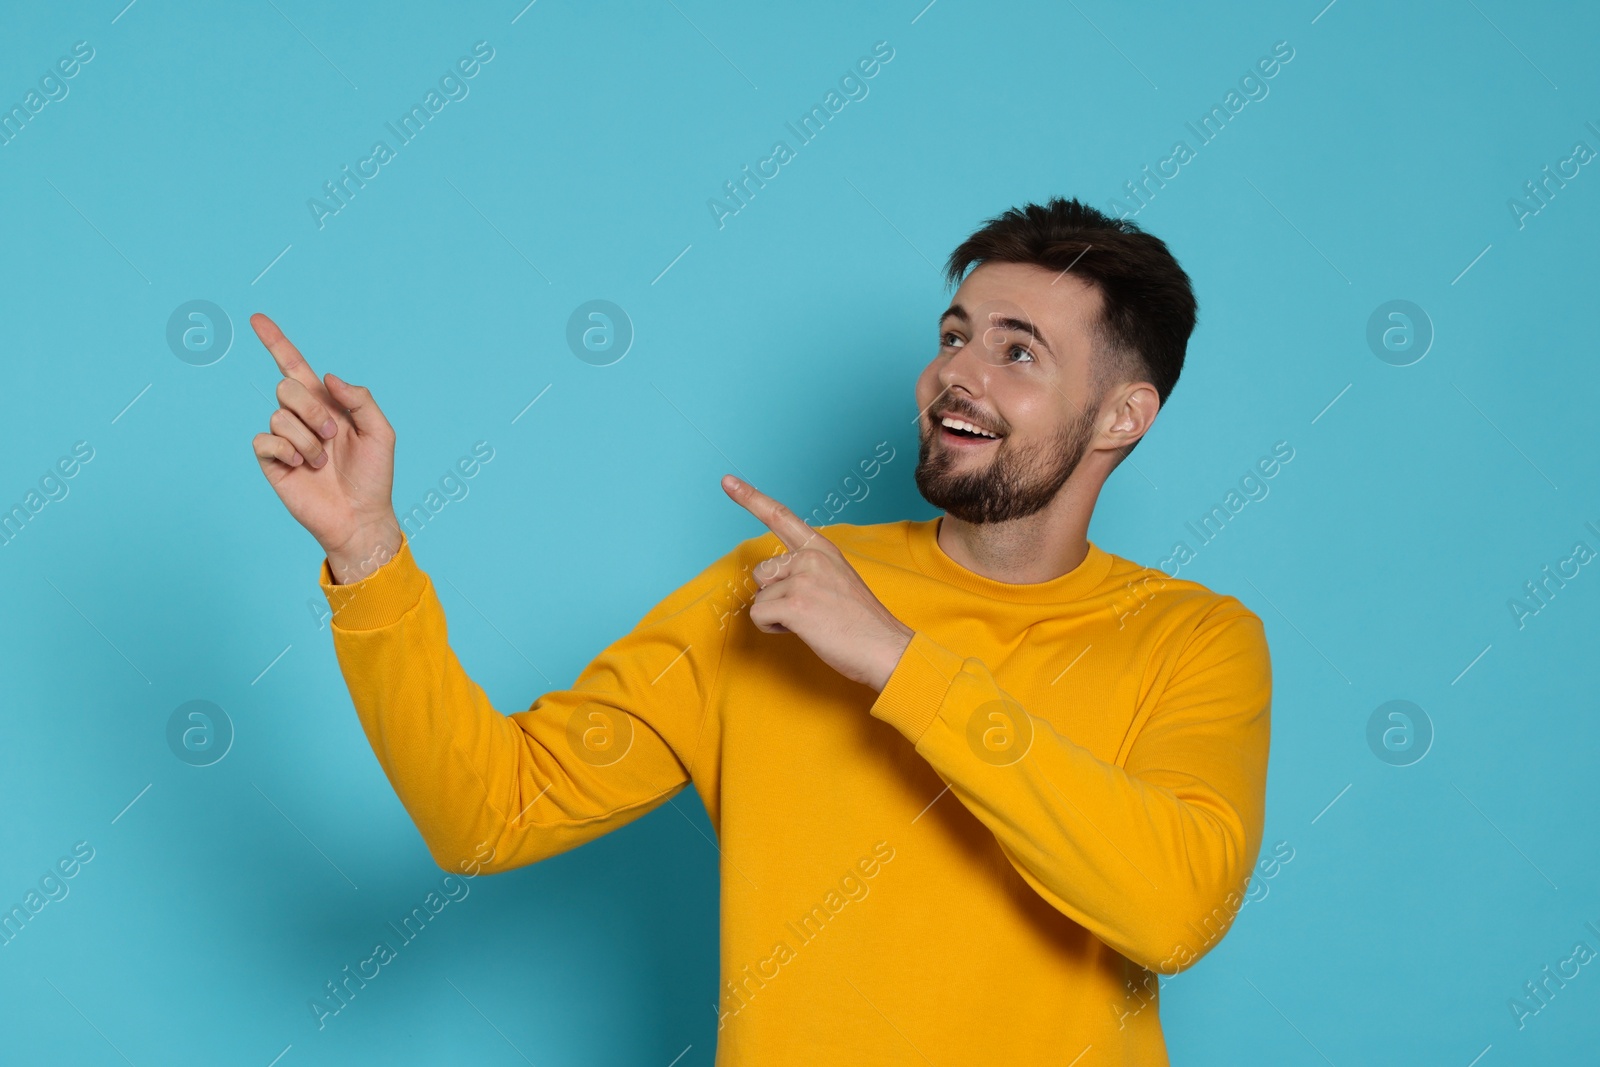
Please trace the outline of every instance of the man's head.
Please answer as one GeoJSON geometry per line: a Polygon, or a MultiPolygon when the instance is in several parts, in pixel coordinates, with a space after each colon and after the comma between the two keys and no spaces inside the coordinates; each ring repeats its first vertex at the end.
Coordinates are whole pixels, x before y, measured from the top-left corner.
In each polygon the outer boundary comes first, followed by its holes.
{"type": "Polygon", "coordinates": [[[1161,241],[1129,221],[1113,219],[1074,200],[1053,199],[1044,206],[1029,204],[990,219],[952,252],[947,265],[947,282],[959,285],[952,304],[939,320],[939,351],[917,380],[921,443],[915,483],[926,500],[957,518],[979,524],[1027,517],[1048,505],[1077,470],[1097,488],[1147,431],[1178,379],[1198,309],[1187,276],[1161,241]],[[944,426],[946,419],[959,419],[995,437],[971,436],[944,426]]]}

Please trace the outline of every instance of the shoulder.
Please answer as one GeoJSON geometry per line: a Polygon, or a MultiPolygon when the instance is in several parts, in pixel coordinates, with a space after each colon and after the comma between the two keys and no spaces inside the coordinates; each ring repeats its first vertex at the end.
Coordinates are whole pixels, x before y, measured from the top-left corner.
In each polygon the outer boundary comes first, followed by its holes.
{"type": "Polygon", "coordinates": [[[1235,595],[1219,592],[1195,580],[1170,576],[1160,569],[1143,565],[1124,557],[1108,553],[1113,558],[1105,580],[1107,595],[1126,599],[1140,607],[1146,604],[1157,609],[1152,614],[1161,618],[1169,632],[1186,644],[1196,637],[1225,628],[1240,628],[1260,634],[1264,631],[1263,620],[1235,595]]]}
{"type": "Polygon", "coordinates": [[[1195,687],[1206,692],[1256,694],[1250,699],[1265,706],[1272,688],[1271,656],[1262,619],[1235,595],[1219,592],[1195,580],[1170,576],[1160,569],[1148,567],[1115,556],[1107,581],[1115,591],[1114,607],[1121,622],[1144,625],[1150,654],[1145,673],[1156,690],[1168,693],[1195,687]]]}

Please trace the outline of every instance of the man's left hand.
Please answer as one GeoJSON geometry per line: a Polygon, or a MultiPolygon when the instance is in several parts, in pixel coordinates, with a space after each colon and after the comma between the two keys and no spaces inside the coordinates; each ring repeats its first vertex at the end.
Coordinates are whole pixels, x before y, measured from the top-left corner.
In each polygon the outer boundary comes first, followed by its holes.
{"type": "Polygon", "coordinates": [[[720,483],[728,495],[772,531],[788,550],[757,565],[753,574],[761,588],[750,605],[751,620],[763,633],[795,633],[817,656],[843,676],[881,692],[909,644],[915,631],[899,622],[877,598],[840,550],[789,508],[729,474],[720,483]]]}

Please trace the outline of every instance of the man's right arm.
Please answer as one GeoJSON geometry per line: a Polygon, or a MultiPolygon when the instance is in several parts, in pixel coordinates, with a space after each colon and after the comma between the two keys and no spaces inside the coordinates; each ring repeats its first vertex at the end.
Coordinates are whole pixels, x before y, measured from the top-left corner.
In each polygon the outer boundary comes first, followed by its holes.
{"type": "Polygon", "coordinates": [[[665,802],[696,773],[695,760],[732,613],[717,604],[745,599],[747,550],[774,552],[779,544],[771,534],[746,541],[659,603],[636,627],[590,663],[571,688],[543,695],[527,710],[508,717],[497,711],[461,667],[449,644],[444,613],[431,583],[413,559],[391,504],[396,434],[368,389],[327,374],[320,378],[272,319],[256,313],[252,327],[282,374],[268,432],[256,434],[251,445],[264,475],[290,513],[324,549],[321,584],[334,613],[332,627],[336,653],[367,739],[436,861],[445,869],[503,870],[540,860],[619,827],[665,802]],[[492,848],[492,866],[482,865],[483,848],[492,848]]]}
{"type": "Polygon", "coordinates": [[[632,821],[668,800],[689,782],[732,617],[717,605],[729,603],[741,577],[741,559],[760,559],[771,535],[742,543],[658,603],[630,632],[609,646],[583,670],[571,688],[545,693],[528,710],[504,716],[466,673],[449,644],[444,612],[429,577],[416,565],[407,538],[392,557],[360,583],[337,585],[324,559],[319,581],[335,613],[331,625],[337,658],[370,745],[437,864],[452,871],[471,861],[487,872],[511,869],[555,855],[632,821]],[[485,843],[493,849],[492,863],[479,863],[485,843]]]}

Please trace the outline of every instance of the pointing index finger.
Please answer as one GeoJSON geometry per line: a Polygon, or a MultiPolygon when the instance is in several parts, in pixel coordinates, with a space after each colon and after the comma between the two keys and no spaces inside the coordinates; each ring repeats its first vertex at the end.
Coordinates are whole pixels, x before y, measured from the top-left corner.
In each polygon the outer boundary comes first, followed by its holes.
{"type": "Polygon", "coordinates": [[[818,538],[818,532],[787,507],[732,475],[726,475],[721,485],[734,501],[742,506],[775,533],[788,550],[796,551],[818,538]]]}
{"type": "Polygon", "coordinates": [[[271,354],[277,366],[284,376],[294,378],[318,396],[322,383],[299,351],[272,320],[264,314],[256,313],[249,320],[258,337],[271,354]]]}

